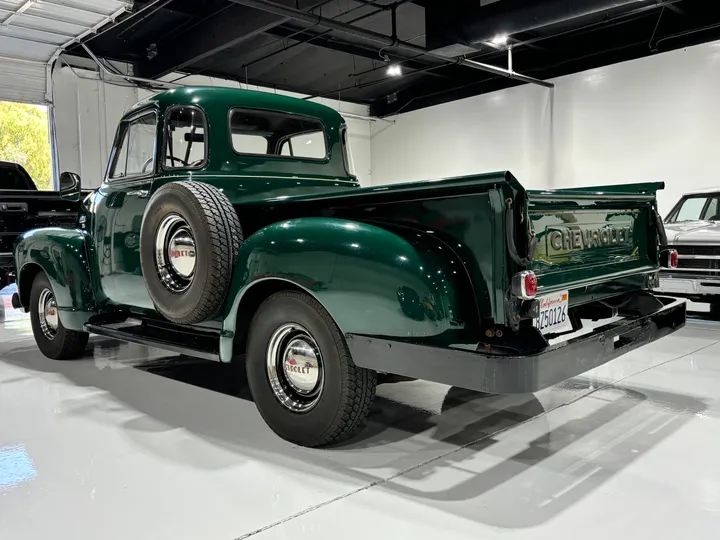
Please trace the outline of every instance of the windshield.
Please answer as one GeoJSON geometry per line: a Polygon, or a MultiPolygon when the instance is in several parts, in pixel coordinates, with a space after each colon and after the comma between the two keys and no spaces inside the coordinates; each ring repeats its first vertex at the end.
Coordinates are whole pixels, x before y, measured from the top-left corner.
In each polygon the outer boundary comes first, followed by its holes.
{"type": "Polygon", "coordinates": [[[687,197],[682,200],[671,213],[665,221],[669,223],[698,220],[715,221],[720,221],[720,193],[713,195],[708,195],[687,197]]]}

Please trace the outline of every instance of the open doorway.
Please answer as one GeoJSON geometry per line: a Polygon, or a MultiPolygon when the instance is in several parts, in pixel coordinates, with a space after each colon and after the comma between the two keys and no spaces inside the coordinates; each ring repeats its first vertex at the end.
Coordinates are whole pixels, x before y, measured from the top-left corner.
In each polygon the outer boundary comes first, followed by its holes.
{"type": "Polygon", "coordinates": [[[19,164],[26,170],[39,190],[50,190],[54,189],[51,160],[51,150],[49,133],[48,108],[43,105],[36,105],[4,101],[0,101],[0,160],[19,164]]]}

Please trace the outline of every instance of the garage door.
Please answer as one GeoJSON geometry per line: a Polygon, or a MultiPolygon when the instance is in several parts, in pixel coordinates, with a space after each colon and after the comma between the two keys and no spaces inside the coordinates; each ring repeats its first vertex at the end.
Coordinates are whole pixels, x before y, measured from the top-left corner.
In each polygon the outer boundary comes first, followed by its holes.
{"type": "Polygon", "coordinates": [[[0,59],[0,92],[0,101],[10,101],[43,104],[46,100],[46,65],[29,63],[11,60],[0,59]]]}
{"type": "Polygon", "coordinates": [[[39,103],[46,103],[46,64],[59,52],[76,41],[90,35],[132,8],[133,0],[0,0],[0,100],[39,103]]]}

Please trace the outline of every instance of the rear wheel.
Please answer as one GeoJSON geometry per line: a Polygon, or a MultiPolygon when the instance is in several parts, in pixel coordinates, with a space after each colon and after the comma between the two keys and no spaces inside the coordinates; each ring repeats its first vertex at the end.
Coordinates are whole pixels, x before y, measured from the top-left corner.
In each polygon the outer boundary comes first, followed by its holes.
{"type": "Polygon", "coordinates": [[[36,276],[31,289],[30,302],[30,318],[34,336],[39,349],[46,357],[59,360],[74,359],[82,356],[86,348],[88,340],[88,333],[66,329],[62,324],[59,317],[57,304],[53,290],[45,273],[40,271],[36,276]]]}
{"type": "Polygon", "coordinates": [[[363,424],[374,398],[377,381],[375,372],[355,366],[343,337],[333,320],[320,304],[307,294],[293,291],[275,293],[261,305],[252,321],[248,341],[246,366],[248,382],[256,406],[271,429],[284,439],[300,445],[312,447],[335,443],[351,437],[363,424]]]}

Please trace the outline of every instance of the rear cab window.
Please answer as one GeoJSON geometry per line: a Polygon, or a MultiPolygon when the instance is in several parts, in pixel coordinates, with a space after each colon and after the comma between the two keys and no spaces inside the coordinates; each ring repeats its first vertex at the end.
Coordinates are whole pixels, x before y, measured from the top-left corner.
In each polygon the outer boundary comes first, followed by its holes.
{"type": "Polygon", "coordinates": [[[232,147],[236,153],[244,155],[257,155],[318,161],[323,161],[328,158],[326,134],[322,122],[315,118],[272,111],[240,109],[232,109],[230,113],[230,135],[232,147]]]}

